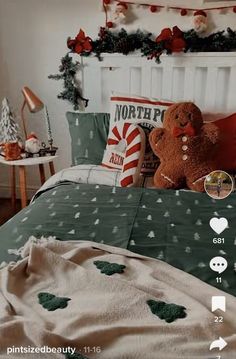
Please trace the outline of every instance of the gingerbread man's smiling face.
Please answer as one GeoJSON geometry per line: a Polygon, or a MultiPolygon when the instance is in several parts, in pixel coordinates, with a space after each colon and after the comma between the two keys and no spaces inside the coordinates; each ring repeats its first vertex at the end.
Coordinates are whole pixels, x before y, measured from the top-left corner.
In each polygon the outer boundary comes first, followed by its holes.
{"type": "Polygon", "coordinates": [[[198,134],[203,124],[202,114],[199,108],[194,104],[190,102],[175,104],[169,107],[165,114],[163,125],[168,131],[172,133],[174,137],[178,137],[181,135],[185,135],[194,136],[198,134]]]}

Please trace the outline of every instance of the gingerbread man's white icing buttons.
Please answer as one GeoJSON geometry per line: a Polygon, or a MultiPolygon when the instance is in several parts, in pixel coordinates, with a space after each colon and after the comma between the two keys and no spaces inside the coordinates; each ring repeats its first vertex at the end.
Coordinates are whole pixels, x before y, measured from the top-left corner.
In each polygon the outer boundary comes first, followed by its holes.
{"type": "Polygon", "coordinates": [[[183,142],[187,142],[188,139],[187,136],[183,136],[182,139],[183,142]]]}
{"type": "Polygon", "coordinates": [[[189,158],[188,157],[187,155],[183,155],[182,159],[185,161],[189,158]]]}
{"type": "Polygon", "coordinates": [[[188,147],[189,146],[185,145],[183,147],[182,145],[182,150],[185,151],[187,151],[188,147]]]}

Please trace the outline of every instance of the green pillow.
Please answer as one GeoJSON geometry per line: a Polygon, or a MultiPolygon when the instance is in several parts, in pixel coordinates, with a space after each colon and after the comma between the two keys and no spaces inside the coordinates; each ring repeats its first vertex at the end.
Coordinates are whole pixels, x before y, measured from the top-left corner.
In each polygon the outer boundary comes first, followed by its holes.
{"type": "Polygon", "coordinates": [[[109,123],[110,115],[107,113],[83,113],[67,112],[66,115],[69,125],[69,129],[71,138],[72,158],[72,165],[87,164],[94,164],[98,165],[101,164],[104,152],[106,146],[109,128],[109,123]]]}

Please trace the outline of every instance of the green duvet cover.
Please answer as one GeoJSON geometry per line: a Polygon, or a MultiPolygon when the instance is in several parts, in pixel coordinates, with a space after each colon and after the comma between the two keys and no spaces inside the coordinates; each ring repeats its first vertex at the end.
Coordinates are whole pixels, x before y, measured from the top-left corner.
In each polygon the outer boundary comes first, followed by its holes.
{"type": "Polygon", "coordinates": [[[236,276],[235,272],[236,240],[235,226],[236,222],[236,195],[234,194],[223,200],[212,200],[205,194],[191,192],[137,188],[124,188],[64,182],[38,195],[33,203],[0,228],[0,262],[17,259],[14,249],[21,247],[31,235],[37,237],[53,235],[60,240],[88,240],[129,249],[140,254],[160,259],[191,274],[208,283],[236,296],[236,276]],[[208,224],[212,217],[227,217],[230,226],[220,236],[215,234],[208,224]],[[210,260],[216,256],[224,256],[228,262],[228,269],[220,275],[212,271],[209,267],[210,260]],[[213,243],[214,238],[224,238],[224,243],[218,244],[213,243]],[[216,282],[216,276],[221,277],[221,283],[216,282]]]}

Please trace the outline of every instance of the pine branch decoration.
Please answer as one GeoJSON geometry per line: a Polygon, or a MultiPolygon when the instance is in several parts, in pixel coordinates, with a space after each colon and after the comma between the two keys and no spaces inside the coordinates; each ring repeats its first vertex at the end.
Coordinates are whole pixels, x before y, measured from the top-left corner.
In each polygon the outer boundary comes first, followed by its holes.
{"type": "Polygon", "coordinates": [[[138,32],[128,33],[124,28],[117,32],[111,31],[105,28],[101,28],[100,31],[99,36],[97,40],[93,41],[93,52],[101,61],[101,53],[121,53],[127,56],[131,52],[133,52],[142,48],[144,42],[148,40],[153,34],[145,32],[138,30],[136,31],[138,32]]]}
{"type": "Polygon", "coordinates": [[[59,80],[63,80],[64,84],[64,89],[57,97],[61,99],[66,100],[73,104],[74,110],[80,109],[83,102],[87,108],[88,103],[88,99],[83,98],[82,93],[76,78],[76,73],[80,70],[80,66],[79,62],[74,62],[69,55],[71,53],[76,53],[82,56],[89,56],[93,54],[101,61],[102,59],[102,53],[120,53],[126,55],[135,51],[140,51],[142,55],[150,59],[155,59],[156,63],[160,63],[160,58],[163,53],[170,55],[175,52],[225,52],[236,51],[236,32],[229,28],[223,31],[219,31],[208,36],[204,37],[199,36],[193,29],[188,31],[183,32],[176,26],[172,29],[164,29],[157,38],[154,34],[139,30],[129,33],[124,29],[117,31],[102,27],[98,35],[98,39],[93,40],[86,35],[82,29],[75,39],[67,38],[67,45],[70,50],[61,60],[61,64],[59,68],[59,74],[49,76],[50,79],[59,80]],[[165,36],[170,32],[170,37],[165,36]]]}
{"type": "Polygon", "coordinates": [[[236,51],[236,31],[234,31],[230,28],[227,28],[227,30],[215,32],[206,37],[201,37],[193,30],[188,31],[184,32],[184,36],[186,44],[185,52],[225,52],[236,51]]]}
{"type": "Polygon", "coordinates": [[[73,62],[73,58],[69,56],[68,52],[61,60],[61,64],[59,68],[59,74],[51,75],[48,76],[49,79],[58,80],[63,80],[63,86],[64,88],[57,97],[62,100],[66,100],[73,104],[74,111],[81,109],[83,102],[86,108],[89,100],[84,98],[78,83],[76,80],[76,74],[80,68],[80,62],[73,62]]]}

